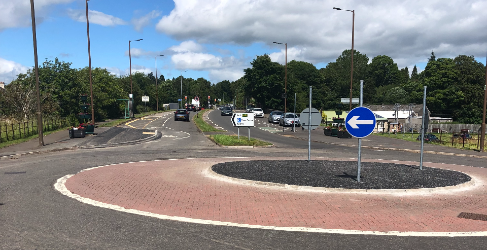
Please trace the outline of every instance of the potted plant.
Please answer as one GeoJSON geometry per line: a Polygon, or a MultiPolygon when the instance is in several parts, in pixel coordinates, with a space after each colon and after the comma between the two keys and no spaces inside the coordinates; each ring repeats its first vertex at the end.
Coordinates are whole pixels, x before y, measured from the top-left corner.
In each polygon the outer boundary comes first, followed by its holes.
{"type": "Polygon", "coordinates": [[[347,131],[345,126],[341,126],[338,130],[337,135],[338,138],[349,138],[353,137],[347,132],[349,131],[347,131]]]}
{"type": "Polygon", "coordinates": [[[337,137],[338,129],[337,127],[332,127],[331,130],[331,136],[336,137],[337,137]]]}
{"type": "Polygon", "coordinates": [[[324,129],[324,135],[326,136],[330,136],[332,135],[331,128],[333,128],[329,125],[327,125],[324,129]]]}
{"type": "Polygon", "coordinates": [[[74,127],[70,128],[68,132],[69,132],[69,137],[72,138],[84,138],[85,136],[85,132],[86,132],[84,127],[80,126],[76,127],[74,127]]]}

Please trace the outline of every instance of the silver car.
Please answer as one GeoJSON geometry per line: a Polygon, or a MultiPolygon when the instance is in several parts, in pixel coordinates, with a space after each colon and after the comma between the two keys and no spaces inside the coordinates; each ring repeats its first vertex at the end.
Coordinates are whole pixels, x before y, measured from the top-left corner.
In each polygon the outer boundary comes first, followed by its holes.
{"type": "Polygon", "coordinates": [[[282,111],[273,111],[269,114],[268,121],[270,123],[279,123],[280,118],[283,113],[282,111]]]}
{"type": "Polygon", "coordinates": [[[293,126],[293,124],[298,127],[300,126],[300,123],[299,116],[294,113],[286,113],[282,115],[279,122],[280,126],[293,126]]]}

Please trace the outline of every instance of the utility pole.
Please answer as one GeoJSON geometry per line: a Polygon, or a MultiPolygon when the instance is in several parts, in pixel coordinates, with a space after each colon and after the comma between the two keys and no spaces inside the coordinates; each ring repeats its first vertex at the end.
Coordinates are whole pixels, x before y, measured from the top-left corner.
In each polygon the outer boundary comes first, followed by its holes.
{"type": "Polygon", "coordinates": [[[37,98],[37,122],[38,132],[39,142],[39,146],[44,146],[43,135],[43,130],[42,113],[40,97],[39,80],[38,66],[37,45],[36,36],[36,32],[35,13],[34,0],[30,0],[31,6],[31,15],[32,23],[33,41],[34,52],[35,68],[35,78],[36,82],[37,98]]]}

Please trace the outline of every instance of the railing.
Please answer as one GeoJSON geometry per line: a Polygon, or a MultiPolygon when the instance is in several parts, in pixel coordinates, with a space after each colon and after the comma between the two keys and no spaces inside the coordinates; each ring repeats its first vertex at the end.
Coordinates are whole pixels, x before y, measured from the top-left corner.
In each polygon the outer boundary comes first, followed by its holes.
{"type": "MultiPolygon", "coordinates": [[[[25,121],[14,123],[8,123],[0,121],[0,143],[9,141],[18,140],[16,139],[26,138],[33,135],[38,134],[38,128],[36,119],[31,121],[25,121]]],[[[68,126],[68,121],[64,118],[54,118],[50,119],[43,119],[43,131],[51,131],[68,126]]]]}

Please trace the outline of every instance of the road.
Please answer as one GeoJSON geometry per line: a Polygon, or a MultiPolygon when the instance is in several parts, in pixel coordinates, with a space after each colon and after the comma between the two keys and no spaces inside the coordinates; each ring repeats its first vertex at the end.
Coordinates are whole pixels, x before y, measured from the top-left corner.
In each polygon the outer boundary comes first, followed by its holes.
{"type": "MultiPolygon", "coordinates": [[[[84,204],[63,195],[53,188],[53,184],[62,176],[75,174],[84,169],[117,163],[192,158],[227,157],[262,157],[271,156],[302,157],[307,154],[307,141],[288,137],[258,128],[251,128],[251,136],[274,143],[275,147],[247,149],[225,148],[214,144],[190,122],[174,121],[171,112],[138,121],[127,125],[128,130],[118,139],[135,137],[144,133],[160,133],[159,139],[115,147],[91,148],[25,156],[20,158],[0,161],[0,249],[7,249],[484,249],[487,242],[486,237],[407,237],[364,235],[348,235],[283,231],[264,229],[253,229],[180,222],[165,220],[120,212],[84,204]]],[[[357,150],[349,147],[313,142],[311,155],[335,158],[356,158],[357,150]]],[[[407,152],[384,151],[365,149],[362,157],[372,159],[389,159],[406,160],[417,159],[418,154],[407,152]]],[[[485,167],[485,159],[466,158],[438,155],[427,155],[425,160],[433,162],[444,162],[481,167],[485,167]]],[[[237,132],[230,124],[229,117],[221,117],[218,112],[212,112],[209,117],[213,122],[230,131],[237,132]]]]}

